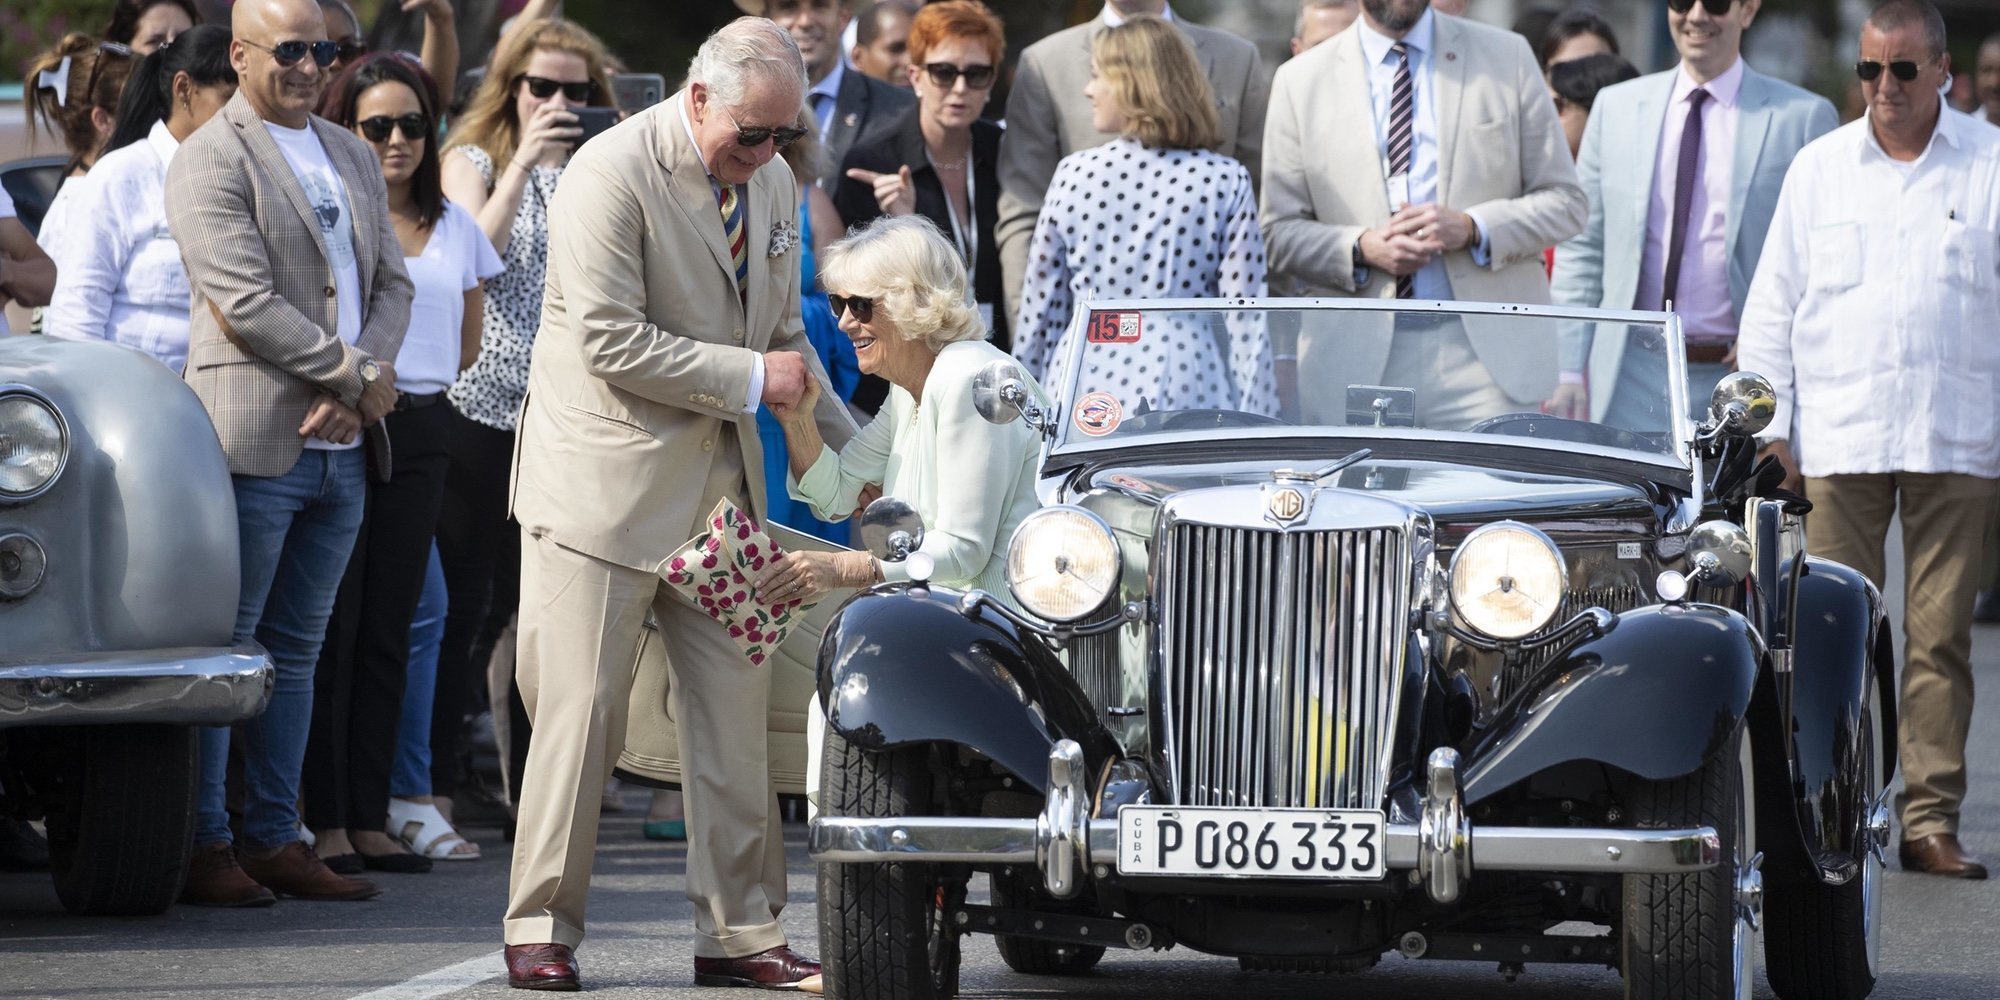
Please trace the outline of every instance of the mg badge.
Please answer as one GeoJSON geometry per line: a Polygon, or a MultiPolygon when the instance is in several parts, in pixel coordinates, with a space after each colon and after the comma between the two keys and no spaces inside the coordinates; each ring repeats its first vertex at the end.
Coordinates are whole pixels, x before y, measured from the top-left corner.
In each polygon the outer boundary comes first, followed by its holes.
{"type": "Polygon", "coordinates": [[[1301,517],[1305,511],[1306,503],[1304,495],[1297,489],[1288,486],[1279,488],[1270,493],[1267,502],[1267,509],[1270,515],[1282,525],[1288,525],[1301,517]]]}

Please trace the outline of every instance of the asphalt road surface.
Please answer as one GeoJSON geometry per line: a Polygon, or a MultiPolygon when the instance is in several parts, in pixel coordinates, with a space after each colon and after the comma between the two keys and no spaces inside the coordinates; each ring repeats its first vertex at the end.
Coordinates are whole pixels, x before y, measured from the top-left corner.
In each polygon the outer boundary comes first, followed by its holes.
{"type": "MultiPolygon", "coordinates": [[[[143,919],[76,919],[63,914],[44,875],[0,875],[0,997],[355,998],[374,1000],[520,997],[504,984],[498,949],[509,849],[494,830],[472,828],[487,854],[480,862],[439,865],[428,875],[379,875],[388,891],[364,903],[281,902],[270,909],[237,911],[177,907],[162,917],[143,919]]],[[[966,938],[962,996],[973,998],[1069,998],[1155,1000],[1166,990],[1191,998],[1451,998],[1455,1000],[1609,1000],[1622,996],[1618,979],[1606,969],[1531,965],[1516,983],[1506,983],[1491,963],[1411,961],[1392,955],[1366,974],[1336,978],[1239,973],[1234,961],[1179,950],[1156,954],[1113,953],[1087,978],[1056,980],[1015,975],[1001,963],[988,938],[966,938]]],[[[755,994],[693,987],[691,913],[684,896],[684,848],[642,840],[638,827],[646,796],[636,789],[627,795],[627,812],[606,816],[591,893],[590,938],[580,955],[586,989],[599,996],[743,999],[755,994]]],[[[1966,882],[1902,873],[1892,865],[1887,886],[1883,977],[1873,996],[1893,1000],[2000,999],[2000,882],[1966,882]]],[[[1970,757],[1972,788],[1961,833],[1973,852],[2000,861],[2000,694],[2000,628],[1985,627],[1974,638],[1979,684],[1987,696],[1978,708],[1970,757]]],[[[800,826],[786,829],[792,871],[785,929],[802,950],[815,950],[814,889],[800,826]]]]}

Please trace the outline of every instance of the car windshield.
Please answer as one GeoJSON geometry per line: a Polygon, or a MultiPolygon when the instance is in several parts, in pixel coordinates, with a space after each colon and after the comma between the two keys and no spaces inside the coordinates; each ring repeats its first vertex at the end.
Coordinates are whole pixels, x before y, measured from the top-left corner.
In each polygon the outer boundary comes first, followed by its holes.
{"type": "Polygon", "coordinates": [[[1055,353],[1042,381],[1058,406],[1057,453],[1122,447],[1158,440],[1317,436],[1370,439],[1439,439],[1585,453],[1687,468],[1691,432],[1678,324],[1668,315],[1511,306],[1313,300],[1098,302],[1085,305],[1055,353]],[[1607,384],[1588,385],[1591,363],[1608,370],[1607,384]]]}

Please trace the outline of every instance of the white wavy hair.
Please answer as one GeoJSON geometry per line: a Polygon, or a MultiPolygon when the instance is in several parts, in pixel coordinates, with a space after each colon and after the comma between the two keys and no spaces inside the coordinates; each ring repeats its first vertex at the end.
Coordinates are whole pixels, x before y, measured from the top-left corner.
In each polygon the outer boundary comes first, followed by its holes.
{"type": "Polygon", "coordinates": [[[921,339],[935,353],[949,343],[986,338],[964,266],[955,250],[928,218],[882,216],[829,247],[822,265],[822,282],[829,290],[872,298],[905,339],[921,339]]]}
{"type": "Polygon", "coordinates": [[[794,87],[803,99],[808,83],[801,52],[790,34],[767,18],[746,16],[735,20],[712,33],[703,43],[690,63],[686,82],[703,84],[710,93],[710,100],[725,108],[736,108],[744,101],[753,76],[771,82],[794,87]]]}

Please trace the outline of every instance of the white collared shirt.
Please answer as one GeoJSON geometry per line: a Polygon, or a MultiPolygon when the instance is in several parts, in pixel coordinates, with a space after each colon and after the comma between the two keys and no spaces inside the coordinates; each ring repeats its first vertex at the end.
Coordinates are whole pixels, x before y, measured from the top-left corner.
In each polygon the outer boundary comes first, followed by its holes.
{"type": "Polygon", "coordinates": [[[1913,163],[1894,162],[1877,144],[1866,116],[1823,137],[1801,150],[1785,181],[1741,324],[1738,365],[1769,377],[1777,391],[1779,412],[1763,440],[1790,438],[1805,476],[1905,472],[2000,476],[2000,344],[1992,329],[2000,310],[2000,133],[1946,107],[1925,152],[1913,163]]]}
{"type": "Polygon", "coordinates": [[[1695,171],[1700,181],[1692,195],[1675,310],[1681,317],[1689,341],[1715,341],[1735,338],[1738,327],[1729,287],[1728,213],[1733,181],[1739,98],[1745,70],[1740,56],[1727,71],[1705,84],[1698,84],[1688,73],[1684,63],[1676,75],[1664,120],[1646,219],[1646,234],[1634,308],[1650,310],[1661,308],[1667,291],[1662,287],[1671,234],[1679,156],[1691,95],[1699,86],[1711,96],[1701,110],[1702,137],[1695,171]]]}
{"type": "MultiPolygon", "coordinates": [[[[761,396],[765,381],[765,366],[763,354],[753,353],[750,379],[744,413],[754,413],[762,405],[761,396]]],[[[689,109],[693,96],[690,88],[678,109],[679,118],[691,147],[695,152],[698,160],[702,158],[701,148],[694,130],[689,109]]],[[[712,186],[720,182],[709,170],[704,159],[704,170],[712,186]]],[[[828,79],[834,79],[839,71],[830,75],[828,79]]],[[[718,215],[720,207],[719,201],[716,206],[718,215]]],[[[807,377],[812,377],[809,370],[807,377]]]]}
{"type": "MultiPolygon", "coordinates": [[[[1108,3],[1101,9],[1100,22],[1107,27],[1119,27],[1128,19],[1119,13],[1108,3]]],[[[1161,16],[1165,21],[1172,22],[1176,20],[1172,9],[1170,5],[1163,8],[1161,16]]]]}
{"type": "Polygon", "coordinates": [[[164,193],[167,169],[179,145],[163,122],[156,122],[145,139],[103,155],[91,171],[88,187],[70,183],[80,191],[71,211],[67,234],[57,245],[58,281],[42,323],[46,335],[75,340],[106,340],[142,351],[179,373],[184,367],[188,348],[191,294],[178,246],[168,230],[164,193]]]}

